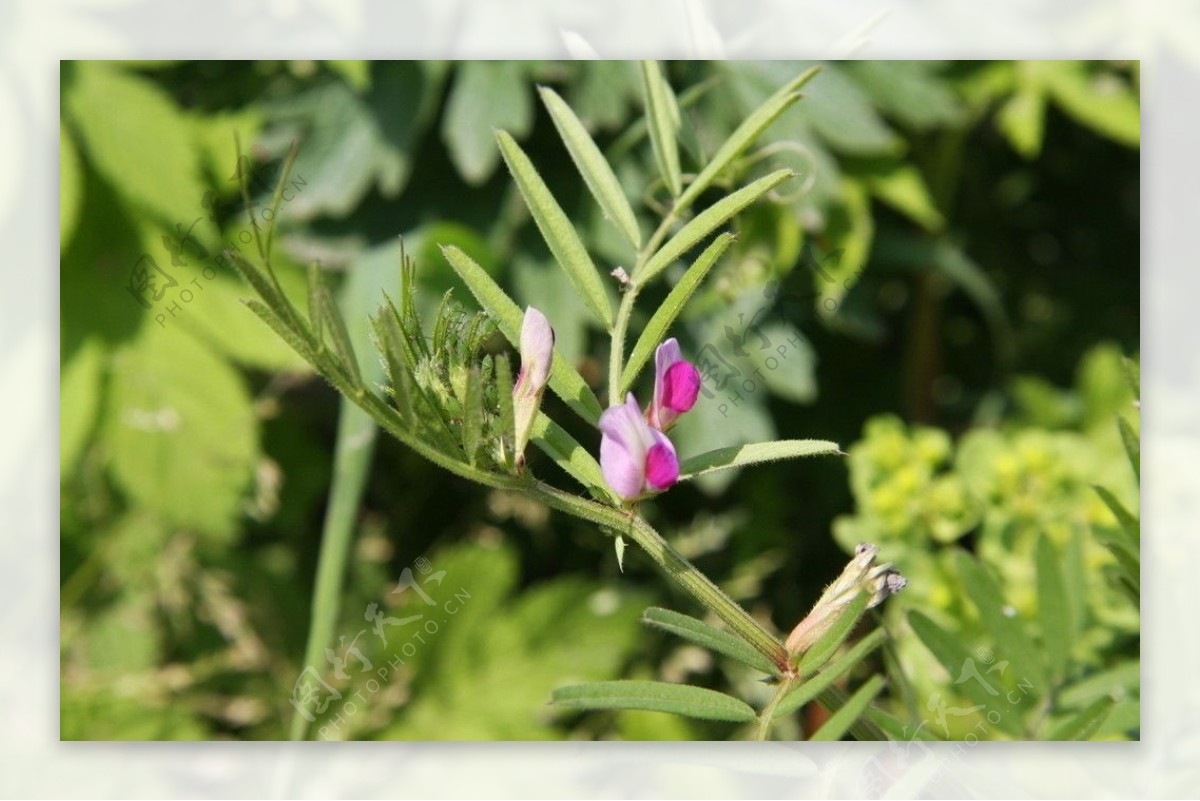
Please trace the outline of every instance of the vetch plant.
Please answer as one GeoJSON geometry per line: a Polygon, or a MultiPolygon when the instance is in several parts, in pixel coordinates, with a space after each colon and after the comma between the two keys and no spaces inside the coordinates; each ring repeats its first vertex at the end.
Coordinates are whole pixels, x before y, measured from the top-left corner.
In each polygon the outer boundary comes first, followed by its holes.
{"type": "Polygon", "coordinates": [[[545,244],[609,339],[606,409],[589,384],[554,347],[553,310],[521,309],[465,251],[445,246],[444,257],[483,309],[479,314],[464,314],[447,293],[427,333],[415,304],[414,264],[403,256],[401,298],[387,300],[371,322],[387,378],[382,390],[363,378],[348,331],[316,265],[310,269],[308,309],[301,311],[284,293],[270,262],[270,232],[259,249],[262,267],[234,252],[230,256],[259,297],[246,304],[325,378],[385,431],[445,470],[489,487],[519,493],[593,524],[613,538],[621,560],[626,537],[725,628],[657,607],[646,611],[644,621],[756,670],[776,687],[770,701],[757,710],[745,701],[707,688],[661,682],[619,681],[560,687],[552,701],[568,709],[643,709],[748,724],[743,732],[765,739],[778,719],[817,699],[834,711],[813,739],[838,739],[851,730],[861,737],[885,736],[865,715],[884,682],[873,676],[848,696],[836,685],[882,643],[882,631],[874,631],[843,654],[841,649],[865,611],[905,583],[889,565],[875,565],[875,548],[866,544],[786,642],[732,599],[664,539],[641,515],[640,503],[707,472],[778,460],[840,453],[837,444],[817,439],[738,444],[681,460],[667,432],[697,402],[701,375],[668,332],[694,292],[732,243],[734,235],[720,230],[730,219],[795,176],[782,168],[730,191],[697,212],[694,207],[713,190],[735,183],[762,154],[747,154],[764,130],[793,104],[817,68],[802,73],[770,96],[693,172],[683,172],[679,105],[659,64],[643,63],[645,128],[669,203],[648,238],[614,171],[571,108],[550,88],[538,90],[565,146],[594,200],[634,253],[631,268],[600,269],[530,158],[508,132],[495,133],[500,153],[545,244]],[[707,241],[627,350],[633,311],[641,290],[707,241]],[[598,441],[579,441],[540,408],[545,386],[599,434],[598,441]],[[579,483],[587,495],[555,486],[535,475],[524,454],[531,443],[579,483]],[[514,382],[509,356],[488,352],[487,341],[494,327],[519,351],[520,369],[514,382]],[[656,366],[653,395],[643,408],[633,388],[652,355],[656,366]],[[605,274],[615,276],[621,293],[617,304],[605,274]]]}

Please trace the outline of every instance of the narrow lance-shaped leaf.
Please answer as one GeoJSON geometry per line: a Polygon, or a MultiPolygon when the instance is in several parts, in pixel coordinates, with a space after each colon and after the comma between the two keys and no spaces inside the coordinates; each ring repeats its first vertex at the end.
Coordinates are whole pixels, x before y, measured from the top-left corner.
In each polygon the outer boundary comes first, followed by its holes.
{"type": "Polygon", "coordinates": [[[538,411],[531,430],[531,441],[552,459],[566,472],[595,494],[612,501],[616,501],[609,490],[600,467],[594,457],[568,433],[542,412],[538,411]]]}
{"type": "Polygon", "coordinates": [[[696,618],[666,609],[651,607],[643,613],[642,622],[674,634],[756,670],[772,675],[777,674],[777,669],[770,660],[736,635],[708,624],[696,618]]]}
{"type": "Polygon", "coordinates": [[[647,126],[659,171],[672,197],[678,197],[682,190],[682,179],[678,151],[679,111],[675,97],[662,72],[661,66],[656,61],[642,61],[642,69],[644,98],[647,126]]]}
{"type": "Polygon", "coordinates": [[[814,676],[791,691],[777,706],[774,713],[775,718],[789,714],[810,702],[834,682],[861,662],[883,642],[885,635],[884,629],[877,629],[860,641],[844,655],[814,676]]]}
{"type": "Polygon", "coordinates": [[[703,280],[736,238],[732,233],[726,232],[717,237],[702,253],[667,296],[663,303],[655,312],[643,330],[632,350],[622,375],[621,394],[627,393],[640,371],[649,360],[656,348],[665,338],[670,327],[703,280]]]}
{"type": "Polygon", "coordinates": [[[870,599],[868,593],[860,590],[856,596],[838,613],[838,618],[822,636],[806,651],[801,655],[797,665],[797,673],[802,676],[811,675],[833,656],[852,631],[867,608],[870,599]]]}
{"type": "Polygon", "coordinates": [[[739,468],[752,464],[802,457],[840,454],[840,449],[836,442],[817,440],[781,440],[769,442],[746,444],[722,448],[685,459],[681,464],[679,481],[686,481],[717,470],[739,468]]]}
{"type": "Polygon", "coordinates": [[[1126,453],[1136,477],[1140,482],[1140,440],[1138,435],[1123,417],[1118,416],[1117,421],[1120,434],[1126,453]]]}
{"type": "Polygon", "coordinates": [[[1102,697],[1095,700],[1075,716],[1058,725],[1045,739],[1052,741],[1077,741],[1090,739],[1106,720],[1111,712],[1115,704],[1115,700],[1110,697],[1102,697]]]}
{"type": "Polygon", "coordinates": [[[851,727],[865,712],[871,702],[884,687],[884,679],[876,674],[852,695],[848,702],[834,713],[809,740],[812,741],[839,741],[851,727]]]}
{"type": "Polygon", "coordinates": [[[1125,534],[1130,550],[1134,552],[1140,540],[1140,523],[1108,489],[1100,486],[1094,486],[1093,488],[1118,521],[1121,531],[1125,534]]]}
{"type": "MultiPolygon", "coordinates": [[[[458,248],[446,245],[442,251],[451,266],[468,287],[483,308],[493,318],[501,332],[514,347],[519,347],[520,333],[524,313],[480,266],[458,248]]],[[[601,411],[599,401],[581,377],[556,350],[553,359],[549,381],[549,387],[583,418],[593,425],[597,424],[601,411]]]]}
{"type": "Polygon", "coordinates": [[[694,686],[650,681],[626,681],[597,682],[558,688],[552,694],[552,704],[575,709],[634,709],[665,712],[701,719],[737,722],[749,722],[755,718],[755,712],[751,707],[738,699],[709,689],[694,686]]]}
{"type": "Polygon", "coordinates": [[[1042,634],[1042,645],[1046,652],[1048,667],[1053,677],[1060,678],[1065,674],[1072,645],[1073,627],[1071,623],[1070,605],[1062,575],[1061,560],[1053,544],[1046,535],[1042,534],[1037,543],[1036,560],[1037,568],[1038,608],[1042,634]]]}
{"type": "MultiPolygon", "coordinates": [[[[848,730],[855,739],[866,742],[883,741],[888,738],[880,727],[873,722],[870,713],[875,707],[868,707],[864,715],[858,717],[850,723],[848,730]]],[[[818,696],[818,700],[822,707],[831,712],[838,710],[846,706],[851,698],[850,694],[835,684],[822,691],[818,696]]]]}
{"type": "Polygon", "coordinates": [[[696,178],[681,195],[677,203],[677,208],[685,208],[695,201],[731,163],[745,152],[778,117],[802,96],[798,91],[821,70],[820,66],[814,66],[805,71],[771,95],[760,106],[750,113],[720,147],[696,178]]]}
{"type": "Polygon", "coordinates": [[[586,303],[606,330],[611,330],[614,316],[612,305],[601,277],[573,226],[543,181],[529,158],[510,135],[503,131],[497,131],[496,136],[503,157],[538,228],[555,258],[566,272],[586,303]]]}
{"type": "Polygon", "coordinates": [[[540,87],[539,92],[571,157],[604,214],[625,236],[636,250],[642,245],[642,235],[633,210],[611,167],[575,113],[557,93],[547,87],[540,87]]]}
{"type": "Polygon", "coordinates": [[[973,654],[964,647],[958,637],[953,636],[921,612],[914,610],[909,612],[908,618],[913,631],[946,670],[951,680],[973,704],[983,706],[985,710],[996,710],[1000,716],[998,726],[1013,735],[1021,735],[1020,710],[1010,703],[1002,690],[993,686],[996,682],[994,676],[987,680],[987,686],[969,676],[966,681],[958,682],[972,664],[983,673],[973,654]],[[989,692],[989,688],[997,693],[989,692]]]}
{"type": "Polygon", "coordinates": [[[310,288],[310,296],[315,298],[318,314],[322,321],[323,328],[328,332],[333,349],[344,371],[353,385],[360,386],[362,381],[359,365],[344,320],[325,284],[319,269],[310,271],[310,281],[315,282],[315,288],[310,288]]]}
{"type": "Polygon", "coordinates": [[[1045,688],[1044,664],[1041,652],[1036,648],[1026,629],[1025,624],[1005,601],[998,585],[989,572],[975,559],[964,551],[959,551],[957,555],[958,567],[965,589],[975,604],[986,628],[995,639],[996,648],[1003,658],[1010,659],[1022,679],[1026,677],[1038,688],[1045,688]]]}
{"type": "Polygon", "coordinates": [[[759,179],[729,195],[706,209],[685,225],[652,256],[632,278],[638,285],[643,285],[735,215],[786,180],[794,176],[794,171],[787,169],[781,169],[759,179]]]}

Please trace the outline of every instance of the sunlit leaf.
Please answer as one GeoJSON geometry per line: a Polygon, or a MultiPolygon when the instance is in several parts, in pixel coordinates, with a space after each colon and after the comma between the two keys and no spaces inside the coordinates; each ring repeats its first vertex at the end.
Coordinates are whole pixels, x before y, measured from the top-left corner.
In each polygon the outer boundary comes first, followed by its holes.
{"type": "Polygon", "coordinates": [[[1088,740],[1103,724],[1113,709],[1115,702],[1112,697],[1102,697],[1097,699],[1076,715],[1064,721],[1052,730],[1045,738],[1050,741],[1073,741],[1088,740]]]}
{"type": "MultiPolygon", "coordinates": [[[[518,347],[523,316],[523,312],[479,265],[456,247],[445,247],[442,252],[447,260],[485,310],[491,315],[499,329],[514,347],[518,347]]],[[[598,422],[601,411],[599,401],[578,373],[556,351],[549,380],[549,387],[583,418],[594,425],[598,422]]]]}
{"type": "Polygon", "coordinates": [[[820,66],[812,66],[782,86],[746,117],[725,141],[680,197],[677,203],[678,208],[686,208],[699,197],[730,164],[747,150],[777,118],[802,96],[798,91],[819,72],[820,66]]]}
{"type": "Polygon", "coordinates": [[[881,676],[876,675],[872,677],[854,693],[846,704],[832,714],[829,719],[809,739],[814,742],[840,740],[856,721],[863,715],[873,699],[882,691],[885,682],[881,676]]]}
{"type": "Polygon", "coordinates": [[[737,722],[747,722],[755,719],[755,712],[750,706],[735,698],[706,688],[661,682],[628,680],[598,682],[557,688],[553,693],[552,703],[562,707],[587,710],[606,709],[636,709],[664,712],[702,719],[737,722]]]}
{"type": "Polygon", "coordinates": [[[642,238],[640,228],[625,193],[608,163],[586,129],[572,110],[552,89],[541,87],[539,92],[563,141],[589,189],[607,218],[624,234],[635,249],[642,247],[642,238]]]}
{"type": "Polygon", "coordinates": [[[1074,627],[1071,621],[1071,611],[1062,574],[1061,559],[1049,537],[1043,533],[1038,536],[1036,557],[1037,571],[1037,588],[1038,609],[1042,635],[1042,646],[1045,650],[1050,673],[1058,678],[1065,674],[1071,652],[1074,627]]]}
{"type": "Polygon", "coordinates": [[[794,175],[791,170],[781,169],[759,179],[729,195],[706,209],[685,225],[653,255],[632,278],[639,284],[643,285],[739,212],[794,175]]]}
{"type": "Polygon", "coordinates": [[[837,443],[820,440],[782,440],[771,442],[755,443],[728,447],[705,453],[684,460],[680,469],[680,481],[690,480],[713,471],[743,467],[751,464],[820,455],[834,455],[841,452],[837,443]]]}
{"type": "Polygon", "coordinates": [[[680,124],[678,105],[659,64],[653,61],[642,61],[642,66],[644,101],[647,123],[653,149],[660,174],[673,197],[678,197],[682,190],[682,180],[678,150],[678,136],[680,124]]]}
{"type": "Polygon", "coordinates": [[[530,160],[509,134],[503,131],[496,131],[496,138],[503,157],[544,239],[558,262],[568,274],[577,289],[606,330],[611,330],[614,313],[608,293],[599,273],[570,220],[557,203],[530,160]]]}
{"type": "Polygon", "coordinates": [[[771,675],[778,673],[776,667],[764,655],[737,636],[727,631],[715,627],[695,618],[666,609],[651,607],[645,611],[642,619],[645,623],[664,630],[761,672],[771,675]]]}
{"type": "Polygon", "coordinates": [[[736,237],[730,233],[723,233],[713,241],[688,269],[654,313],[639,337],[630,354],[622,375],[621,386],[622,394],[629,389],[660,343],[665,339],[670,328],[706,276],[721,258],[736,237]]]}
{"type": "Polygon", "coordinates": [[[995,639],[996,650],[1004,658],[1010,659],[1021,673],[1032,681],[1035,687],[1045,687],[1044,664],[1042,653],[1036,648],[1026,629],[1025,623],[1005,599],[997,582],[983,565],[966,552],[960,551],[956,553],[958,569],[964,588],[976,606],[986,628],[995,639]]]}
{"type": "Polygon", "coordinates": [[[860,663],[871,653],[881,645],[886,636],[883,629],[877,629],[857,643],[845,654],[788,693],[775,709],[774,717],[780,717],[791,713],[812,701],[822,692],[860,663]]]}

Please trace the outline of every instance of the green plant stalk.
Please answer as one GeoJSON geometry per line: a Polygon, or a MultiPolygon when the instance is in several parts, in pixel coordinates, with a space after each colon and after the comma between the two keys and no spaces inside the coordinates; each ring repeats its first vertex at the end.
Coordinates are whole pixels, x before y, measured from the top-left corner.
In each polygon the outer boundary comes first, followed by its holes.
{"type": "MultiPolygon", "coordinates": [[[[623,367],[625,341],[634,303],[640,288],[635,282],[631,282],[625,292],[620,305],[612,333],[609,366],[609,406],[615,406],[621,402],[620,394],[621,378],[623,367]]],[[[638,255],[634,266],[629,274],[634,275],[639,273],[643,265],[651,258],[661,245],[682,208],[676,207],[668,213],[638,255]]]]}
{"type": "Polygon", "coordinates": [[[642,519],[614,507],[598,503],[525,476],[508,476],[479,469],[450,457],[424,442],[405,428],[397,413],[380,397],[360,386],[353,386],[339,368],[327,358],[320,358],[314,365],[333,386],[365,411],[384,429],[425,458],[457,475],[490,487],[525,493],[556,509],[627,535],[643,549],[668,577],[726,623],[732,630],[769,659],[783,671],[787,670],[788,656],[783,644],[675,549],[652,527],[642,519]]]}
{"type": "MultiPolygon", "coordinates": [[[[321,663],[325,649],[332,644],[341,607],[341,593],[353,537],[355,514],[364,489],[377,430],[369,415],[354,405],[349,398],[343,398],[340,408],[338,432],[329,501],[323,525],[305,654],[304,665],[315,666],[321,663]]],[[[293,741],[305,739],[310,722],[297,711],[292,718],[289,737],[293,741]]]]}
{"type": "Polygon", "coordinates": [[[759,714],[755,725],[754,738],[757,742],[767,740],[776,709],[781,702],[793,688],[799,679],[798,675],[787,675],[780,682],[776,692],[768,703],[759,714]]]}

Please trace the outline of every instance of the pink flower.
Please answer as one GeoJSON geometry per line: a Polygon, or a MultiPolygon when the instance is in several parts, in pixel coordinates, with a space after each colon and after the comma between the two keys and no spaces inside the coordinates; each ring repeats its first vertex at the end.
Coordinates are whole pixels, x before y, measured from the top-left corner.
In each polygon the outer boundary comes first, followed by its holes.
{"type": "Polygon", "coordinates": [[[647,423],[633,394],[629,393],[626,403],[608,408],[601,416],[599,424],[602,435],[600,450],[600,464],[606,481],[624,500],[633,500],[648,494],[664,491],[677,482],[679,475],[679,463],[674,447],[666,435],[647,423]]]}
{"type": "Polygon", "coordinates": [[[535,308],[527,307],[525,311],[520,338],[521,367],[513,389],[513,400],[516,429],[515,436],[515,452],[519,464],[523,458],[523,453],[539,408],[541,397],[548,379],[553,358],[554,332],[545,315],[535,308]]]}
{"type": "Polygon", "coordinates": [[[660,431],[666,432],[673,426],[680,415],[690,410],[695,405],[701,382],[701,377],[696,367],[683,359],[678,341],[671,337],[657,348],[655,357],[656,371],[654,397],[646,413],[649,424],[660,431]]]}

